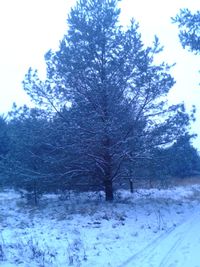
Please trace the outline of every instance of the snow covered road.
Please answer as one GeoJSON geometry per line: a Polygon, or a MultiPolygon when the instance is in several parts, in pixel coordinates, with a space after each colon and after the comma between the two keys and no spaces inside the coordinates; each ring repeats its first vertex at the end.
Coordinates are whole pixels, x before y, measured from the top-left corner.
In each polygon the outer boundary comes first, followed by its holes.
{"type": "Polygon", "coordinates": [[[167,232],[152,242],[141,251],[127,260],[127,261],[120,265],[119,267],[156,267],[200,267],[200,214],[195,214],[192,218],[173,229],[171,229],[167,232]]]}

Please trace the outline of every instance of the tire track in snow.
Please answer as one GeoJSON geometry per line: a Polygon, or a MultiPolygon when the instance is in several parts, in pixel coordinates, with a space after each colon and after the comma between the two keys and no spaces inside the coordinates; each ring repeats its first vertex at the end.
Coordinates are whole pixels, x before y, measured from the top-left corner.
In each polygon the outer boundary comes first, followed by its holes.
{"type": "Polygon", "coordinates": [[[171,248],[169,252],[165,256],[161,262],[159,266],[160,267],[200,267],[200,255],[199,257],[200,249],[200,236],[199,232],[200,228],[200,216],[196,215],[193,219],[188,222],[188,231],[186,232],[181,232],[178,234],[182,235],[181,241],[179,242],[177,247],[171,248]]]}
{"type": "MultiPolygon", "coordinates": [[[[117,267],[178,267],[178,266],[182,267],[185,263],[185,257],[179,257],[177,261],[177,258],[171,257],[179,250],[181,245],[182,245],[189,235],[192,229],[196,229],[198,235],[200,228],[199,223],[200,225],[200,216],[196,215],[196,216],[183,223],[180,224],[176,227],[172,227],[166,232],[155,239],[147,245],[147,246],[117,267]],[[172,263],[171,258],[174,258],[172,263]]],[[[188,267],[194,267],[191,265],[184,265],[188,267]]],[[[182,246],[181,251],[186,247],[182,246]]],[[[200,263],[197,265],[193,265],[200,267],[200,263]]],[[[200,258],[199,261],[200,262],[200,258]]]]}
{"type": "MultiPolygon", "coordinates": [[[[139,251],[124,262],[117,267],[123,267],[128,266],[128,264],[134,260],[139,258],[143,256],[144,257],[146,258],[148,256],[145,256],[147,249],[149,252],[153,251],[155,247],[159,244],[161,240],[167,237],[170,233],[176,229],[177,225],[172,227],[171,227],[165,232],[156,238],[148,244],[141,250],[139,251]]],[[[178,226],[182,224],[182,223],[178,225],[178,226]]]]}

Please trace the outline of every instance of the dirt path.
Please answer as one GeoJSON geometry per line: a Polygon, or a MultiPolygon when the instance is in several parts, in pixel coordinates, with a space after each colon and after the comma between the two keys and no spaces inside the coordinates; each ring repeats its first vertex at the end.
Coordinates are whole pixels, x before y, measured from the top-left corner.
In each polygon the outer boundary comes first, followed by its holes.
{"type": "Polygon", "coordinates": [[[141,251],[135,255],[130,258],[118,267],[200,267],[200,214],[194,214],[192,218],[175,228],[170,230],[156,239],[147,246],[141,251]]]}

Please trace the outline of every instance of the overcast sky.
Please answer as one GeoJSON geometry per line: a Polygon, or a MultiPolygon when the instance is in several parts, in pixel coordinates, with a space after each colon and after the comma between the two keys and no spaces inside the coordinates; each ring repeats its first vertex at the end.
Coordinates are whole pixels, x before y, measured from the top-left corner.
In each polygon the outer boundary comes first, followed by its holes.
{"type": "MultiPolygon", "coordinates": [[[[11,109],[13,101],[20,105],[30,102],[24,92],[21,83],[29,67],[37,68],[43,75],[45,70],[44,54],[50,49],[56,49],[61,39],[67,28],[66,20],[67,14],[75,0],[0,0],[0,102],[0,113],[4,113],[11,109]]],[[[120,5],[122,10],[121,17],[121,21],[125,26],[133,16],[140,23],[140,30],[144,43],[148,45],[152,43],[155,34],[158,36],[162,45],[164,45],[164,50],[160,59],[172,64],[176,62],[176,66],[172,69],[172,74],[176,80],[176,84],[169,95],[169,100],[173,103],[184,101],[189,111],[193,103],[197,108],[197,120],[192,128],[193,131],[200,134],[200,76],[199,72],[200,68],[200,57],[192,54],[182,49],[178,37],[178,31],[177,26],[171,23],[170,17],[174,16],[178,13],[180,8],[188,8],[194,11],[199,9],[200,5],[200,0],[171,0],[167,1],[155,0],[121,0],[120,5]]],[[[193,144],[200,150],[200,135],[193,144]]]]}

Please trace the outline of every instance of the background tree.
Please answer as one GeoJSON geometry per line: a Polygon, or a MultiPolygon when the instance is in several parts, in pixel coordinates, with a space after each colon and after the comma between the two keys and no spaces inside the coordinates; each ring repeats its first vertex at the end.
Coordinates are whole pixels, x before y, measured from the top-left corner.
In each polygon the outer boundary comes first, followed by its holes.
{"type": "Polygon", "coordinates": [[[56,178],[55,162],[52,162],[52,155],[54,155],[54,150],[53,143],[51,139],[51,122],[46,119],[46,113],[43,111],[35,108],[31,109],[25,106],[20,108],[14,106],[13,110],[9,113],[8,120],[9,147],[9,151],[4,161],[4,173],[8,178],[6,181],[6,185],[12,186],[16,189],[27,189],[29,200],[33,200],[37,205],[38,198],[42,192],[43,193],[52,190],[52,186],[56,191],[57,187],[54,187],[56,178]]]}
{"type": "Polygon", "coordinates": [[[165,154],[165,161],[167,168],[167,172],[170,176],[180,178],[182,178],[199,174],[200,170],[200,157],[197,151],[191,144],[191,137],[190,135],[187,135],[180,137],[173,145],[164,152],[165,154]]]}
{"type": "Polygon", "coordinates": [[[179,13],[176,17],[172,19],[174,23],[177,23],[180,30],[179,35],[180,40],[183,47],[184,48],[188,48],[188,49],[196,54],[200,54],[200,11],[195,12],[197,13],[193,13],[188,9],[181,9],[179,13]]]}
{"type": "Polygon", "coordinates": [[[15,187],[16,189],[23,188],[30,192],[34,192],[35,200],[37,203],[37,194],[36,189],[38,182],[37,182],[41,177],[41,166],[42,148],[41,150],[42,142],[42,138],[45,138],[45,132],[43,131],[44,121],[41,114],[35,109],[30,109],[25,106],[22,108],[18,108],[15,106],[11,113],[10,111],[8,124],[9,126],[10,148],[9,153],[7,157],[7,172],[9,179],[9,185],[15,187]]]}
{"type": "Polygon", "coordinates": [[[45,81],[40,80],[36,72],[30,69],[24,81],[24,88],[35,103],[50,111],[54,110],[60,118],[61,130],[63,122],[69,126],[63,128],[63,134],[66,138],[65,149],[71,156],[70,160],[66,158],[64,165],[64,175],[66,179],[76,179],[80,177],[87,183],[95,180],[99,185],[104,186],[107,200],[113,200],[113,182],[125,176],[128,164],[134,166],[134,162],[150,156],[153,148],[171,143],[186,132],[190,121],[190,116],[186,113],[183,105],[167,106],[167,94],[175,82],[170,74],[170,68],[165,62],[157,66],[154,62],[154,56],[162,50],[157,37],[152,46],[145,48],[141,40],[141,36],[138,31],[138,25],[133,19],[126,30],[119,25],[119,18],[120,10],[117,6],[118,0],[80,0],[72,10],[67,20],[69,29],[60,44],[59,50],[55,52],[50,51],[46,54],[47,76],[45,81]]]}
{"type": "Polygon", "coordinates": [[[0,118],[0,160],[2,160],[4,156],[5,157],[9,150],[9,141],[8,130],[8,126],[6,120],[7,119],[2,116],[0,118]]]}
{"type": "Polygon", "coordinates": [[[7,154],[9,153],[10,147],[10,140],[8,130],[8,125],[5,117],[1,116],[0,119],[0,185],[4,185],[6,178],[7,180],[6,169],[6,162],[7,154]]]}
{"type": "Polygon", "coordinates": [[[185,136],[181,136],[177,139],[175,143],[168,147],[163,148],[155,149],[153,154],[154,160],[154,164],[150,163],[150,167],[149,168],[153,174],[154,178],[159,179],[164,178],[183,178],[191,176],[199,175],[200,171],[200,156],[197,150],[192,146],[191,141],[195,136],[187,134],[185,136]]]}

